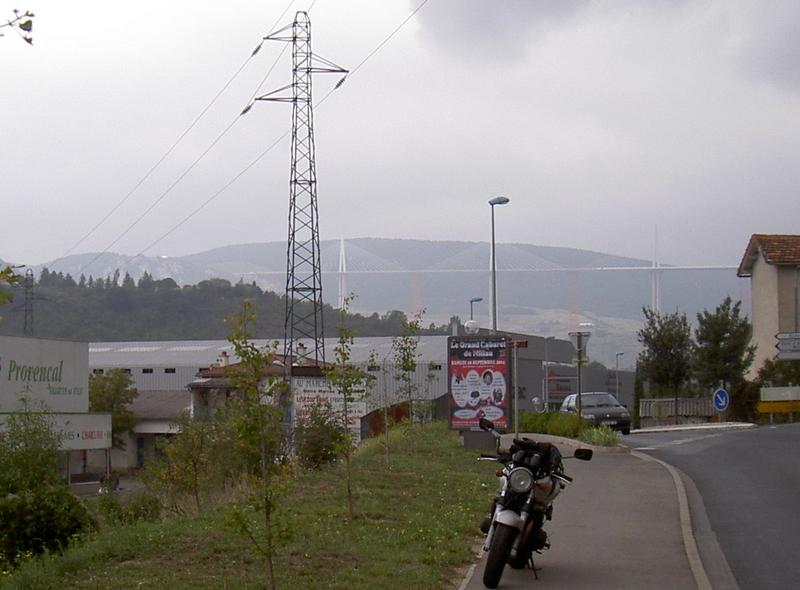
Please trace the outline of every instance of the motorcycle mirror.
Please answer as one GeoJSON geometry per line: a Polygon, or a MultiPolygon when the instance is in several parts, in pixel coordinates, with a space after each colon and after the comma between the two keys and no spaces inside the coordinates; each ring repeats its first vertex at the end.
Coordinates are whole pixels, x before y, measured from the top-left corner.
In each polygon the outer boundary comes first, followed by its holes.
{"type": "Polygon", "coordinates": [[[593,449],[580,448],[575,450],[574,457],[580,460],[588,461],[592,459],[593,453],[593,449]]]}
{"type": "Polygon", "coordinates": [[[479,426],[482,430],[486,431],[490,431],[494,429],[494,425],[493,422],[485,418],[480,418],[479,421],[479,426]]]}

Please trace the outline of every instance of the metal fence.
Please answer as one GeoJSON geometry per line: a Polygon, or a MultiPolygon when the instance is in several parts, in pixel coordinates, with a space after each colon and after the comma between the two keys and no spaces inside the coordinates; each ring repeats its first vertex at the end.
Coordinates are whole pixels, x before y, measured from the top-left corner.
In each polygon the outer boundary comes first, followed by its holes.
{"type": "MultiPolygon", "coordinates": [[[[651,398],[639,400],[639,413],[642,426],[675,421],[675,398],[651,398]]],[[[677,415],[680,422],[706,422],[716,414],[711,399],[701,398],[678,398],[677,415]]]]}

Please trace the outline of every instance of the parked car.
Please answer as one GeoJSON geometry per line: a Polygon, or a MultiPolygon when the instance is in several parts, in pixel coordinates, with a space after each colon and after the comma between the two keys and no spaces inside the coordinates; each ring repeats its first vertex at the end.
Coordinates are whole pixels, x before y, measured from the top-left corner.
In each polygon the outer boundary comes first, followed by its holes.
{"type": "MultiPolygon", "coordinates": [[[[623,435],[629,434],[631,420],[629,411],[611,394],[606,392],[587,392],[581,394],[581,415],[589,424],[597,426],[605,425],[615,430],[621,431],[623,435]]],[[[561,412],[577,413],[577,394],[571,394],[565,398],[560,409],[561,412]]]]}

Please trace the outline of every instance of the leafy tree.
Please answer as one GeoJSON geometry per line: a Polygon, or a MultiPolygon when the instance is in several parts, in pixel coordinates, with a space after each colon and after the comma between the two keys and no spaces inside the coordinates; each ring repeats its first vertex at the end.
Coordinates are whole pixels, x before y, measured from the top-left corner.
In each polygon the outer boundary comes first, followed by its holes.
{"type": "Polygon", "coordinates": [[[657,395],[673,394],[677,406],[678,392],[690,377],[692,345],[690,328],[685,314],[674,313],[670,314],[662,314],[645,307],[643,311],[645,318],[645,325],[638,333],[638,339],[643,348],[638,357],[638,363],[644,378],[649,379],[652,391],[657,395]]]}
{"type": "Polygon", "coordinates": [[[106,412],[112,414],[112,448],[124,449],[126,445],[122,434],[129,431],[136,425],[138,420],[128,406],[138,395],[137,389],[133,387],[133,377],[121,369],[113,369],[104,374],[91,374],[89,382],[89,411],[94,412],[106,412]]]}
{"type": "Polygon", "coordinates": [[[14,273],[11,267],[8,266],[4,268],[0,268],[0,304],[6,303],[13,300],[13,291],[10,290],[13,286],[17,284],[19,280],[19,276],[14,273]]]}
{"type": "MultiPolygon", "coordinates": [[[[258,286],[242,282],[232,285],[226,280],[212,279],[181,287],[172,279],[155,280],[145,273],[135,285],[132,278],[121,278],[122,288],[116,287],[111,278],[90,278],[76,283],[70,276],[43,269],[38,280],[36,312],[39,336],[93,341],[114,340],[222,339],[228,336],[228,328],[223,319],[238,313],[244,298],[251,298],[254,312],[260,320],[251,327],[254,337],[261,338],[283,335],[284,327],[285,298],[272,292],[262,291],[258,286]],[[199,315],[207,319],[202,322],[195,321],[199,315]]],[[[349,313],[344,316],[330,305],[325,305],[322,313],[328,326],[342,321],[345,326],[362,336],[387,336],[401,333],[405,314],[393,312],[381,318],[378,314],[367,316],[349,313]]],[[[23,314],[8,314],[0,328],[0,334],[23,335],[23,314]]],[[[447,333],[447,326],[439,326],[433,331],[426,327],[421,333],[447,333]]]]}
{"type": "Polygon", "coordinates": [[[412,379],[417,368],[419,338],[422,318],[426,310],[422,309],[415,313],[412,320],[408,321],[404,315],[401,334],[392,338],[392,348],[395,371],[394,377],[399,383],[399,393],[407,399],[409,406],[409,413],[412,425],[415,417],[415,397],[418,387],[412,379]]]}
{"type": "Polygon", "coordinates": [[[644,395],[644,388],[643,381],[640,369],[637,362],[634,379],[634,396],[632,412],[632,426],[635,428],[641,428],[640,402],[644,395]]]}
{"type": "Polygon", "coordinates": [[[754,358],[755,346],[749,344],[751,325],[747,317],[741,317],[741,301],[733,303],[730,297],[726,297],[722,304],[717,307],[713,314],[705,310],[697,315],[698,324],[695,330],[694,374],[701,386],[709,388],[717,386],[720,382],[726,387],[742,382],[754,358]]]}
{"type": "Polygon", "coordinates": [[[266,565],[266,585],[275,590],[274,559],[279,530],[274,518],[280,493],[280,477],[285,471],[285,440],[284,409],[287,389],[284,379],[270,371],[277,350],[277,342],[261,348],[252,342],[252,327],[256,320],[252,302],[245,298],[242,314],[229,318],[231,329],[229,339],[240,362],[228,368],[227,375],[232,380],[239,398],[228,411],[231,416],[239,445],[239,453],[248,458],[247,463],[256,479],[256,491],[250,499],[249,509],[263,514],[264,540],[260,541],[250,523],[241,510],[233,510],[232,519],[242,533],[247,535],[256,549],[264,556],[266,565]]]}
{"type": "Polygon", "coordinates": [[[782,360],[776,358],[772,359],[768,359],[758,371],[757,380],[760,384],[779,387],[781,386],[800,385],[800,360],[782,360]]]}
{"type": "Polygon", "coordinates": [[[324,370],[326,377],[336,391],[343,397],[343,407],[340,418],[340,424],[344,432],[344,436],[341,442],[341,452],[345,460],[346,486],[346,494],[350,519],[354,517],[353,503],[351,458],[354,446],[349,427],[349,404],[355,401],[355,393],[360,390],[365,391],[367,385],[371,380],[370,374],[352,362],[352,349],[354,341],[353,329],[347,328],[343,321],[354,296],[345,297],[341,311],[342,320],[339,325],[338,330],[339,335],[337,343],[334,347],[335,363],[324,370]]]}
{"type": "Polygon", "coordinates": [[[59,461],[58,451],[61,441],[60,435],[55,432],[47,415],[23,400],[21,412],[5,415],[5,431],[0,437],[0,522],[4,523],[0,529],[0,571],[15,566],[20,557],[26,553],[40,554],[46,551],[59,551],[66,547],[74,536],[93,527],[93,523],[86,509],[71,493],[58,471],[59,461]]]}
{"type": "Polygon", "coordinates": [[[142,478],[146,485],[160,497],[163,504],[176,513],[183,514],[183,498],[189,495],[197,513],[202,512],[206,506],[206,500],[217,490],[222,488],[237,475],[237,458],[230,426],[222,412],[218,412],[207,420],[195,420],[186,414],[180,417],[176,423],[180,434],[161,446],[159,456],[148,462],[142,473],[142,478]]]}
{"type": "MultiPolygon", "coordinates": [[[[13,9],[14,16],[4,23],[0,23],[0,28],[8,27],[17,32],[24,41],[31,45],[33,44],[32,31],[34,14],[29,11],[21,12],[17,9],[13,9]]],[[[0,32],[0,37],[2,37],[4,33],[0,32]]]]}

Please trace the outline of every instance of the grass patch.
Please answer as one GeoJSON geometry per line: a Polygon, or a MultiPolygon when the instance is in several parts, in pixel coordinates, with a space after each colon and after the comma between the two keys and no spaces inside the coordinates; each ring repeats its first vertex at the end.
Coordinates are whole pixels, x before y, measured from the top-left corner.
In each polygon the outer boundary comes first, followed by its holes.
{"type": "MultiPolygon", "coordinates": [[[[386,470],[380,441],[367,441],[354,458],[355,519],[348,519],[344,485],[344,471],[337,466],[301,475],[283,500],[277,517],[285,526],[285,534],[275,562],[278,588],[374,589],[451,588],[456,569],[472,560],[478,524],[495,489],[493,469],[475,461],[475,454],[464,450],[455,434],[447,431],[445,424],[438,423],[420,428],[397,427],[391,434],[391,468],[386,470]]],[[[142,522],[108,529],[60,554],[32,560],[1,581],[0,587],[32,589],[118,589],[263,588],[264,560],[252,553],[248,541],[225,525],[224,509],[199,517],[176,518],[162,523],[142,522]]]]}
{"type": "Polygon", "coordinates": [[[589,444],[596,446],[610,447],[618,445],[618,436],[616,431],[605,425],[602,425],[594,427],[589,427],[583,430],[580,436],[581,440],[589,444]]]}

